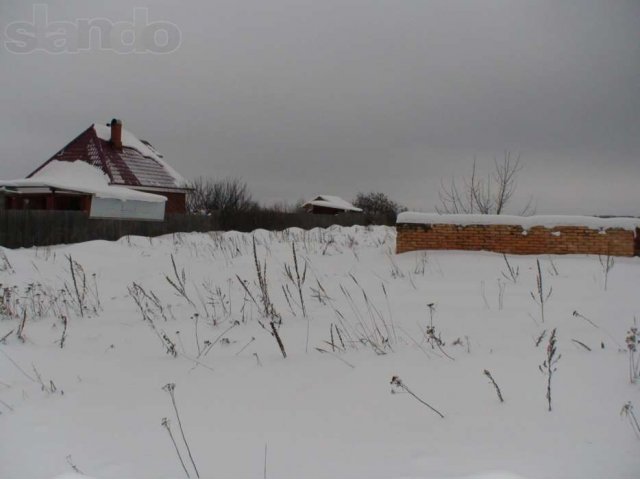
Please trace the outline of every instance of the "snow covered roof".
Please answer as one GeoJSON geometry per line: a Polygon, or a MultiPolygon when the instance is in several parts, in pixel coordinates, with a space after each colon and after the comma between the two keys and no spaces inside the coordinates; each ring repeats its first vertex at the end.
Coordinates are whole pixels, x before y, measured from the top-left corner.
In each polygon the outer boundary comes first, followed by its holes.
{"type": "Polygon", "coordinates": [[[36,188],[41,187],[90,194],[100,198],[107,198],[123,200],[134,200],[158,203],[167,201],[166,197],[134,190],[129,188],[109,185],[109,177],[98,168],[90,165],[86,161],[77,160],[72,162],[53,160],[33,174],[30,178],[6,181],[0,181],[0,188],[36,188]]]}
{"type": "MultiPolygon", "coordinates": [[[[137,155],[130,156],[131,153],[139,153],[142,157],[154,160],[171,178],[175,186],[179,186],[184,185],[185,179],[172,168],[168,163],[163,160],[163,156],[148,142],[140,140],[131,133],[123,128],[122,131],[122,137],[123,151],[126,149],[131,149],[135,152],[129,152],[128,164],[136,171],[136,176],[149,182],[158,181],[154,176],[158,172],[149,172],[148,169],[136,167],[145,167],[145,165],[139,165],[135,162],[137,155]]],[[[93,127],[98,137],[105,142],[110,143],[111,127],[104,125],[95,122],[93,127]]]]}
{"type": "Polygon", "coordinates": [[[480,225],[520,225],[524,230],[537,226],[552,228],[562,226],[580,226],[598,230],[602,229],[619,228],[629,230],[640,228],[640,218],[620,217],[606,218],[586,216],[550,215],[539,215],[526,217],[510,215],[453,214],[422,213],[416,212],[403,212],[398,215],[396,223],[427,224],[480,225]]]}
{"type": "Polygon", "coordinates": [[[362,209],[358,208],[354,206],[350,203],[339,197],[330,195],[320,195],[302,205],[303,207],[310,206],[316,206],[334,209],[347,211],[362,212],[362,209]]]}
{"type": "Polygon", "coordinates": [[[142,188],[146,187],[172,190],[185,188],[186,180],[168,164],[160,153],[147,142],[140,140],[124,128],[121,132],[122,148],[118,148],[111,143],[111,127],[104,124],[95,123],[64,147],[46,163],[28,177],[32,177],[50,161],[73,161],[80,160],[100,169],[108,176],[109,183],[137,188],[142,188]]]}

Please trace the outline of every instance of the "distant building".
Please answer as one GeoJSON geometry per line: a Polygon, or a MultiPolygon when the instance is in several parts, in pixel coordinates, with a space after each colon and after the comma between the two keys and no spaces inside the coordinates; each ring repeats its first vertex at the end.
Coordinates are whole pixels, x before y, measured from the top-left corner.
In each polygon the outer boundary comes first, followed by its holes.
{"type": "Polygon", "coordinates": [[[113,119],[109,125],[93,124],[47,161],[24,179],[0,182],[0,206],[9,209],[78,210],[87,212],[92,218],[119,218],[163,220],[165,213],[186,213],[186,189],[183,177],[164,161],[163,157],[152,145],[123,129],[121,120],[113,119]]]}
{"type": "Polygon", "coordinates": [[[347,212],[362,212],[362,209],[356,207],[339,197],[330,195],[320,195],[318,196],[302,205],[302,206],[307,212],[315,214],[335,214],[347,212]]]}

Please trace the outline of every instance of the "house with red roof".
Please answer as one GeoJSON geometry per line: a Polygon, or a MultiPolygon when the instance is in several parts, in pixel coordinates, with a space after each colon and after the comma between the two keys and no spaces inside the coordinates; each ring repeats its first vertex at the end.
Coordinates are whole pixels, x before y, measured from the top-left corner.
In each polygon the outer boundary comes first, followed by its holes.
{"type": "Polygon", "coordinates": [[[121,120],[113,119],[108,125],[94,123],[24,179],[5,181],[0,182],[0,200],[6,209],[75,210],[84,211],[94,218],[110,218],[162,220],[165,214],[185,213],[187,189],[185,179],[173,169],[150,143],[139,139],[123,128],[121,120]]]}

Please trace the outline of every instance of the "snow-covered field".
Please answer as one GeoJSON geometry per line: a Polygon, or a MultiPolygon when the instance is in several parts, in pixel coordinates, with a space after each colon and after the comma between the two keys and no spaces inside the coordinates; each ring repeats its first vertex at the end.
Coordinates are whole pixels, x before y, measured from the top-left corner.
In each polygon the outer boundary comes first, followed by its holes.
{"type": "Polygon", "coordinates": [[[186,439],[201,477],[285,477],[464,477],[490,476],[631,477],[640,475],[640,442],[621,408],[629,401],[640,409],[640,388],[631,382],[625,335],[640,315],[640,258],[616,258],[605,282],[606,259],[586,256],[510,256],[511,275],[502,255],[482,252],[417,252],[393,255],[395,232],[389,227],[355,227],[305,231],[173,235],[152,239],[137,237],[56,247],[1,251],[0,281],[4,290],[0,322],[0,346],[0,476],[5,477],[93,476],[100,477],[186,477],[166,426],[160,424],[165,417],[190,476],[195,474],[166,384],[175,383],[175,400],[186,439]],[[547,377],[541,370],[552,329],[557,328],[557,368],[551,380],[552,411],[548,412],[547,377]],[[272,318],[265,318],[253,251],[253,237],[261,270],[265,266],[272,318]],[[537,302],[537,257],[541,265],[543,297],[552,289],[544,308],[544,324],[537,302]],[[306,317],[302,311],[291,244],[295,244],[301,285],[306,317]],[[443,414],[443,418],[391,381],[393,376],[423,401],[443,414]],[[272,319],[288,357],[284,358],[269,325],[272,319]],[[490,372],[505,398],[502,404],[484,369],[490,372]]]}

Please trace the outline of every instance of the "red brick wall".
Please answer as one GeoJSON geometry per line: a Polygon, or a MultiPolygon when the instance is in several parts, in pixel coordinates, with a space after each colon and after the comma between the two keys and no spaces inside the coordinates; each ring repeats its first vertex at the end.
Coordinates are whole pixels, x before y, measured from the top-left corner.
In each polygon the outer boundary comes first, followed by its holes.
{"type": "Polygon", "coordinates": [[[584,227],[568,226],[561,226],[550,228],[535,226],[525,231],[521,226],[509,225],[473,225],[461,226],[445,224],[397,224],[396,253],[418,250],[484,250],[502,253],[521,254],[607,254],[618,256],[633,256],[635,244],[634,232],[618,228],[600,231],[584,227]]]}
{"type": "Polygon", "coordinates": [[[91,195],[50,194],[32,194],[10,195],[6,196],[5,201],[5,208],[12,210],[21,210],[25,209],[34,210],[83,210],[89,212],[91,204],[91,195]]]}
{"type": "Polygon", "coordinates": [[[165,214],[186,214],[186,193],[163,193],[162,195],[166,196],[168,200],[167,200],[165,208],[165,214]]]}
{"type": "Polygon", "coordinates": [[[167,198],[167,201],[165,205],[165,214],[186,214],[186,194],[182,192],[149,191],[146,193],[150,193],[163,196],[167,198]]]}
{"type": "Polygon", "coordinates": [[[345,212],[343,210],[339,210],[332,208],[314,205],[312,205],[309,211],[310,213],[315,214],[328,214],[333,215],[345,212]]]}

